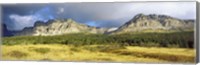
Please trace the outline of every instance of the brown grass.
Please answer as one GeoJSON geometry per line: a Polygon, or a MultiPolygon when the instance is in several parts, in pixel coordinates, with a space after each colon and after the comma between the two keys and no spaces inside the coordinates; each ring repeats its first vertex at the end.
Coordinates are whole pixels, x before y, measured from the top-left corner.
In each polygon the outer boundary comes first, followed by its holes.
{"type": "Polygon", "coordinates": [[[31,45],[15,45],[9,46],[3,45],[1,46],[3,55],[2,60],[33,60],[52,61],[84,61],[103,62],[145,62],[164,63],[168,62],[179,63],[194,63],[195,61],[195,51],[194,49],[178,48],[167,48],[149,47],[145,47],[129,46],[123,47],[111,46],[89,45],[74,47],[74,46],[58,44],[48,44],[50,45],[44,44],[33,45],[29,44],[31,45]]]}

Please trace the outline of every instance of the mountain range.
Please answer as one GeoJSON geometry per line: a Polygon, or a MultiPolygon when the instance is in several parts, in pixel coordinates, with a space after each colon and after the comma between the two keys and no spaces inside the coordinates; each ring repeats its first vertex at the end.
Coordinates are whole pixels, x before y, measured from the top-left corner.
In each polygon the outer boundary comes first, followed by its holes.
{"type": "Polygon", "coordinates": [[[194,20],[183,20],[176,18],[174,18],[169,16],[163,15],[159,15],[151,14],[149,15],[139,14],[137,15],[129,21],[123,25],[119,27],[116,31],[112,32],[113,33],[124,33],[139,32],[164,32],[179,31],[189,31],[194,30],[194,20]]]}
{"type": "MultiPolygon", "coordinates": [[[[40,36],[38,35],[45,36],[59,35],[66,34],[77,33],[94,34],[118,34],[127,33],[144,32],[162,32],[179,31],[189,31],[194,30],[194,24],[195,20],[184,20],[172,17],[166,15],[162,15],[150,14],[151,15],[138,14],[129,21],[125,23],[125,24],[117,28],[102,28],[98,27],[90,26],[84,24],[78,23],[75,21],[71,19],[66,19],[60,20],[62,19],[56,20],[50,20],[47,22],[46,23],[42,21],[37,21],[34,25],[33,27],[26,27],[22,30],[18,32],[13,33],[14,36],[40,36]]],[[[6,25],[4,25],[3,28],[3,32],[7,34],[12,34],[6,29],[6,25]]]]}

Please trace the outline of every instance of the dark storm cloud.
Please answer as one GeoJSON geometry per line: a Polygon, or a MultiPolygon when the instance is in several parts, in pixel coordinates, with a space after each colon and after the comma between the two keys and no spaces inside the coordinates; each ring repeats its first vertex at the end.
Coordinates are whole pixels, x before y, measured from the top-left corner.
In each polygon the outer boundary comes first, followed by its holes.
{"type": "Polygon", "coordinates": [[[7,24],[9,29],[12,30],[20,30],[24,28],[25,27],[33,26],[34,22],[38,20],[41,20],[46,21],[49,19],[56,19],[71,18],[80,23],[81,23],[93,26],[102,27],[118,27],[128,21],[136,15],[140,13],[147,14],[145,15],[152,14],[163,14],[182,19],[195,19],[196,11],[195,2],[155,2],[147,3],[142,2],[144,3],[66,3],[38,4],[23,4],[17,5],[19,4],[7,5],[3,5],[3,22],[7,24]]]}
{"type": "Polygon", "coordinates": [[[48,4],[4,4],[3,6],[2,4],[3,11],[4,13],[2,14],[15,14],[16,13],[20,15],[25,15],[30,14],[30,13],[38,10],[46,6],[48,6],[48,4]]]}
{"type": "Polygon", "coordinates": [[[55,6],[64,10],[61,17],[73,18],[74,19],[79,22],[84,23],[90,23],[91,21],[94,22],[93,25],[97,24],[95,25],[102,27],[117,27],[123,24],[128,21],[136,15],[140,13],[149,14],[162,14],[167,15],[178,18],[183,19],[195,19],[196,9],[195,8],[195,2],[164,2],[160,3],[159,2],[155,3],[82,3],[64,4],[60,4],[55,6]]]}
{"type": "Polygon", "coordinates": [[[20,30],[24,28],[24,27],[28,27],[33,26],[33,23],[34,25],[35,21],[40,20],[44,20],[53,19],[55,14],[53,13],[54,11],[52,10],[55,10],[51,8],[51,5],[45,4],[10,4],[8,5],[3,5],[2,10],[3,8],[3,14],[2,12],[3,18],[3,23],[5,23],[6,24],[8,29],[11,30],[20,30]]]}

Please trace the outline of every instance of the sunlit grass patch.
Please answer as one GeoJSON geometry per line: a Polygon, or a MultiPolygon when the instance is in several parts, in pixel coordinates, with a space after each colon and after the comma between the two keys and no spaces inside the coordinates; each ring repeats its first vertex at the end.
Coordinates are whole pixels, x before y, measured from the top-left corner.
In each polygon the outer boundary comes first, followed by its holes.
{"type": "Polygon", "coordinates": [[[50,49],[48,48],[37,48],[33,49],[34,51],[39,53],[44,54],[50,52],[50,49]]]}
{"type": "Polygon", "coordinates": [[[57,44],[37,44],[35,45],[30,44],[26,45],[11,45],[13,46],[3,45],[1,46],[3,55],[2,60],[31,60],[50,61],[79,61],[98,62],[153,62],[157,63],[170,62],[194,63],[195,54],[195,50],[194,49],[180,48],[169,48],[149,47],[145,47],[131,46],[127,46],[107,45],[90,45],[76,46],[57,44]]]}
{"type": "Polygon", "coordinates": [[[123,46],[117,45],[113,44],[115,45],[93,45],[83,46],[83,49],[93,52],[107,52],[115,50],[124,49],[126,48],[123,46]]]}
{"type": "Polygon", "coordinates": [[[143,57],[154,58],[165,60],[175,62],[187,62],[192,63],[190,62],[195,62],[195,53],[194,49],[190,49],[178,48],[163,48],[149,47],[150,48],[146,47],[137,47],[133,46],[135,47],[128,46],[130,47],[126,47],[128,48],[124,50],[119,50],[112,52],[114,53],[124,55],[130,55],[139,57],[143,57]]]}
{"type": "Polygon", "coordinates": [[[20,51],[18,50],[15,50],[11,51],[5,55],[9,55],[11,57],[20,58],[28,56],[28,54],[20,51]]]}

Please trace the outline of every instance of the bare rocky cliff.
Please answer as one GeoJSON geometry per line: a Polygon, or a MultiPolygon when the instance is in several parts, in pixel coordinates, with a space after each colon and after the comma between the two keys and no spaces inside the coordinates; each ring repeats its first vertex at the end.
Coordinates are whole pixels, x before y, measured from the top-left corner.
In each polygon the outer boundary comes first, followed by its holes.
{"type": "Polygon", "coordinates": [[[44,36],[59,35],[73,33],[84,33],[99,34],[103,34],[105,30],[106,29],[94,27],[78,23],[75,21],[71,19],[66,19],[68,20],[50,20],[46,23],[45,23],[41,21],[37,21],[34,25],[34,27],[28,27],[24,28],[21,32],[16,34],[16,35],[21,36],[40,36],[38,35],[44,36]]]}
{"type": "Polygon", "coordinates": [[[113,33],[123,33],[138,32],[159,32],[164,31],[162,32],[171,31],[187,31],[194,30],[194,20],[183,20],[179,19],[164,15],[159,15],[151,14],[149,15],[139,14],[137,15],[132,19],[117,29],[116,31],[112,32],[113,33]]]}

